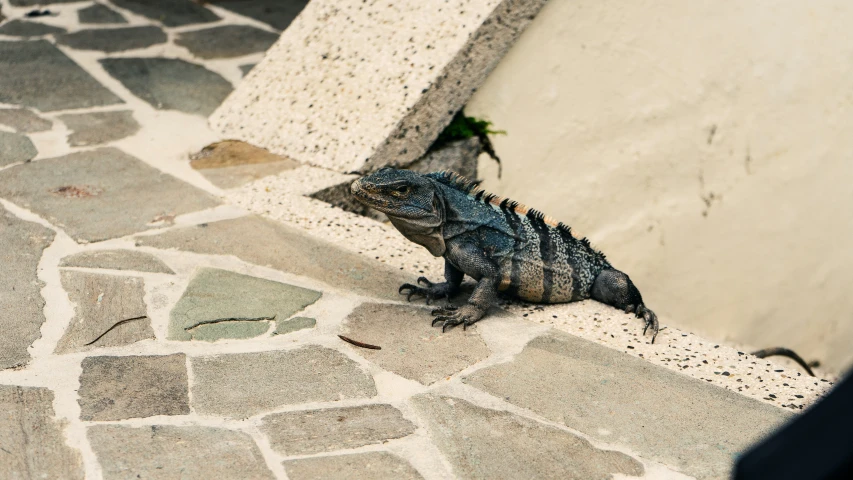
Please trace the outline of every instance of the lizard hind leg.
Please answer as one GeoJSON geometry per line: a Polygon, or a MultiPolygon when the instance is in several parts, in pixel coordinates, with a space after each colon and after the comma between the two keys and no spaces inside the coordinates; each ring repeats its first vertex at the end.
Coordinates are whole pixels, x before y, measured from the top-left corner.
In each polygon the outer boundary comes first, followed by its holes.
{"type": "Polygon", "coordinates": [[[645,306],[640,293],[627,274],[615,269],[605,269],[597,276],[592,287],[591,298],[629,313],[634,312],[638,318],[645,320],[644,336],[651,326],[652,338],[651,343],[653,343],[660,329],[656,314],[645,306]]]}

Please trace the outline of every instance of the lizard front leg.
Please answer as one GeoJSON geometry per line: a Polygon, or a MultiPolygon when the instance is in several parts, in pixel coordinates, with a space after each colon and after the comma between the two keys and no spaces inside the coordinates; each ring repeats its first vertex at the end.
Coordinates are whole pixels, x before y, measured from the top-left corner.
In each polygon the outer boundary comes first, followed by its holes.
{"type": "Polygon", "coordinates": [[[490,307],[497,302],[497,287],[500,276],[499,266],[487,256],[483,250],[472,244],[448,245],[448,253],[458,267],[470,276],[478,279],[478,283],[466,304],[460,307],[449,306],[437,309],[431,313],[436,316],[432,324],[443,322],[442,331],[444,332],[447,328],[462,324],[464,329],[481,319],[490,307]]]}
{"type": "Polygon", "coordinates": [[[423,296],[426,300],[428,306],[432,300],[444,298],[448,298],[458,292],[461,283],[463,279],[464,273],[451,264],[446,258],[445,260],[445,282],[437,283],[432,283],[425,277],[419,277],[416,283],[425,285],[422,287],[406,283],[399,288],[399,293],[407,295],[407,301],[411,301],[413,295],[423,296]]]}
{"type": "Polygon", "coordinates": [[[657,315],[644,305],[640,292],[626,274],[616,269],[605,269],[595,278],[591,292],[591,298],[629,313],[633,312],[639,318],[645,321],[644,336],[650,327],[653,335],[650,343],[653,343],[660,329],[657,315]]]}

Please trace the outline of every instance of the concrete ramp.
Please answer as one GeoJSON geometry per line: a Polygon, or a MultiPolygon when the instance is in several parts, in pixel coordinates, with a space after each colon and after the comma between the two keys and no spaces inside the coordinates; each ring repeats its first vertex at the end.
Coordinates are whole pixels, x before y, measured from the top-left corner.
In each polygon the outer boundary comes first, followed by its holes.
{"type": "Polygon", "coordinates": [[[312,0],[253,71],[211,117],[211,125],[225,137],[239,139],[303,162],[342,172],[367,172],[388,164],[405,165],[420,157],[490,72],[544,4],[546,0],[482,0],[416,1],[312,0]]]}

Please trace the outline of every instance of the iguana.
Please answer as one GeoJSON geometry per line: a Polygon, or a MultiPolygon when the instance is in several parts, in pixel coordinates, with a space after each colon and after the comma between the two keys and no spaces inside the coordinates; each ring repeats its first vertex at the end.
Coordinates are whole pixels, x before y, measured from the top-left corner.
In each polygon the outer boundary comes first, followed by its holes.
{"type": "Polygon", "coordinates": [[[645,306],[641,294],[626,274],[612,267],[603,254],[592,247],[586,238],[577,238],[568,226],[514,201],[485,192],[477,184],[453,172],[421,174],[405,170],[384,168],[353,182],[350,190],[356,200],[387,215],[393,225],[409,240],[423,246],[433,255],[445,259],[445,282],[433,283],[423,276],[417,280],[418,285],[403,284],[399,290],[410,302],[413,295],[424,296],[427,302],[454,295],[466,274],[479,282],[465,305],[457,308],[451,305],[433,311],[433,325],[442,321],[442,330],[462,324],[464,329],[481,319],[497,301],[499,292],[533,303],[563,303],[591,298],[637,316],[645,321],[644,335],[651,326],[653,343],[659,329],[657,315],[645,306]]]}

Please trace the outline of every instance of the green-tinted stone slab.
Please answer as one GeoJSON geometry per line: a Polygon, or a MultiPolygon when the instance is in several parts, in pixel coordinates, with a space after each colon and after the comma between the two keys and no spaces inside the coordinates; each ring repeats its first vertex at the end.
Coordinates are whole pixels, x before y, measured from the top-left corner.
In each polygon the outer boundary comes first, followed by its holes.
{"type": "Polygon", "coordinates": [[[184,294],[170,313],[169,338],[175,340],[202,340],[213,341],[225,338],[248,338],[265,333],[269,328],[269,321],[284,320],[318,300],[322,293],[296,286],[222,270],[205,268],[198,271],[189,284],[184,294]]]}

